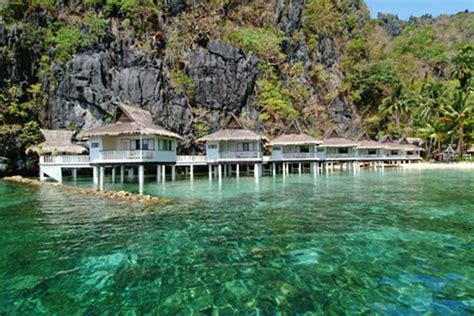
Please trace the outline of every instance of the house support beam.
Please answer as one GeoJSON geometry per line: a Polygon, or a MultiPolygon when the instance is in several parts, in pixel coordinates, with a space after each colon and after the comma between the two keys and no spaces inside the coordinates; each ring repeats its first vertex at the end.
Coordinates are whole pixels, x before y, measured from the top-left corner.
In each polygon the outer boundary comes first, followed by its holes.
{"type": "Polygon", "coordinates": [[[276,175],[276,163],[272,163],[272,174],[274,178],[276,175]]]}
{"type": "Polygon", "coordinates": [[[134,168],[132,167],[131,166],[128,170],[128,177],[129,181],[133,181],[134,179],[134,168]]]}
{"type": "Polygon", "coordinates": [[[77,168],[73,168],[71,171],[73,180],[76,181],[77,179],[77,168]]]}
{"type": "Polygon", "coordinates": [[[171,168],[172,170],[171,169],[172,175],[172,181],[175,181],[176,179],[176,166],[174,165],[173,164],[171,168]]]}
{"type": "Polygon", "coordinates": [[[157,165],[156,168],[156,179],[157,183],[161,183],[161,165],[157,165]]]}
{"type": "Polygon", "coordinates": [[[144,182],[144,165],[139,165],[138,169],[139,185],[139,194],[141,195],[143,194],[144,182]]]}
{"type": "Polygon", "coordinates": [[[105,167],[101,166],[100,169],[99,181],[100,181],[99,189],[102,191],[104,190],[105,171],[105,167]]]}
{"type": "Polygon", "coordinates": [[[236,177],[239,178],[240,174],[240,166],[238,163],[236,166],[236,177]]]}
{"type": "Polygon", "coordinates": [[[99,182],[99,167],[95,166],[93,168],[93,184],[96,186],[98,186],[99,182]]]}
{"type": "Polygon", "coordinates": [[[162,182],[164,183],[166,179],[166,166],[164,165],[160,166],[162,167],[162,170],[161,174],[162,178],[162,182]]]}
{"type": "Polygon", "coordinates": [[[191,163],[190,168],[190,179],[193,180],[194,174],[194,167],[191,163]]]}
{"type": "Polygon", "coordinates": [[[115,166],[112,166],[112,172],[111,177],[112,183],[115,183],[116,175],[116,170],[115,166]]]}
{"type": "Polygon", "coordinates": [[[212,175],[213,177],[212,173],[212,169],[213,167],[212,165],[208,165],[208,173],[209,181],[212,181],[212,175]]]}
{"type": "Polygon", "coordinates": [[[120,182],[123,183],[124,183],[125,172],[125,168],[124,166],[120,166],[120,182]]]}
{"type": "Polygon", "coordinates": [[[218,178],[220,182],[222,179],[222,166],[220,163],[218,166],[218,178]]]}

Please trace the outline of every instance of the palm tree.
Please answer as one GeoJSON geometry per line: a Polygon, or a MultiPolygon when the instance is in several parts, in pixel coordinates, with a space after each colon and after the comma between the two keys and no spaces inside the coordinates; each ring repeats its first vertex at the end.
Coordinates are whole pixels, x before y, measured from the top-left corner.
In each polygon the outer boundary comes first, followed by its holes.
{"type": "Polygon", "coordinates": [[[440,121],[435,121],[427,124],[422,128],[421,127],[418,131],[421,137],[428,140],[428,157],[430,157],[432,153],[432,150],[435,146],[439,154],[441,151],[442,144],[445,140],[447,136],[446,132],[446,128],[444,124],[440,121]]]}
{"type": "Polygon", "coordinates": [[[433,120],[438,118],[442,112],[447,102],[446,89],[444,85],[440,82],[428,82],[423,85],[420,95],[418,98],[419,106],[417,115],[419,119],[425,122],[429,122],[433,120]]]}
{"type": "Polygon", "coordinates": [[[403,86],[400,84],[395,87],[395,88],[393,93],[389,96],[383,99],[379,107],[379,111],[384,115],[393,117],[396,121],[398,132],[401,128],[401,119],[402,115],[408,112],[410,108],[411,100],[404,94],[403,90],[403,86]]]}
{"type": "Polygon", "coordinates": [[[458,143],[457,150],[459,154],[462,154],[464,149],[464,140],[465,136],[464,134],[466,127],[470,126],[473,122],[472,116],[474,111],[474,101],[472,97],[472,93],[463,93],[463,91],[456,91],[453,96],[452,104],[446,107],[443,112],[446,118],[446,120],[452,124],[455,131],[457,131],[458,143]]]}
{"type": "Polygon", "coordinates": [[[451,74],[460,82],[460,90],[466,90],[469,86],[472,78],[472,74],[474,67],[474,46],[465,46],[458,52],[460,53],[451,60],[454,65],[454,67],[451,74]]]}

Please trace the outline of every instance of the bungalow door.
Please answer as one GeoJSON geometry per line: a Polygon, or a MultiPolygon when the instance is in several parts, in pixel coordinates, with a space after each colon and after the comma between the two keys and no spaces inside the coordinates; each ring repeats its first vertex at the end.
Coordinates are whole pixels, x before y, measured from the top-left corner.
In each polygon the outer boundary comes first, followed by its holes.
{"type": "Polygon", "coordinates": [[[130,148],[130,140],[128,139],[122,139],[121,142],[121,150],[129,150],[130,148]]]}

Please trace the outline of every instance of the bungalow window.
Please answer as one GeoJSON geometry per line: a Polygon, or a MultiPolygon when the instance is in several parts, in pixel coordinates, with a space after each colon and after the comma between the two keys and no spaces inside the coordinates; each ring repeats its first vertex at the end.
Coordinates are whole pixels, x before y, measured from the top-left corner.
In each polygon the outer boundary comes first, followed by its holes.
{"type": "Polygon", "coordinates": [[[398,155],[398,151],[396,150],[391,150],[390,155],[394,156],[398,155]]]}
{"type": "Polygon", "coordinates": [[[317,152],[325,152],[324,148],[317,148],[317,152]]]}
{"type": "Polygon", "coordinates": [[[273,147],[273,150],[276,151],[281,151],[282,149],[282,147],[278,146],[273,147]]]}
{"type": "Polygon", "coordinates": [[[368,151],[368,155],[376,155],[377,153],[376,149],[369,149],[368,151]]]}
{"type": "Polygon", "coordinates": [[[130,150],[140,150],[141,146],[140,148],[140,140],[138,139],[133,139],[135,140],[130,140],[130,150]]]}
{"type": "Polygon", "coordinates": [[[165,151],[171,151],[173,150],[173,146],[172,141],[168,140],[161,140],[161,146],[160,150],[165,151]]]}
{"type": "Polygon", "coordinates": [[[154,150],[154,139],[146,139],[142,140],[142,149],[145,150],[154,150]]]}
{"type": "Polygon", "coordinates": [[[340,147],[342,148],[338,148],[338,154],[348,154],[349,151],[347,147],[340,147]]]}
{"type": "Polygon", "coordinates": [[[407,155],[412,155],[415,153],[412,151],[407,151],[407,155]]]}
{"type": "Polygon", "coordinates": [[[217,144],[208,144],[207,147],[209,149],[217,149],[217,144]]]}
{"type": "Polygon", "coordinates": [[[246,152],[250,151],[250,143],[242,143],[242,151],[248,151],[246,152]]]}
{"type": "Polygon", "coordinates": [[[99,148],[99,143],[95,142],[93,143],[91,143],[91,148],[99,148]]]}
{"type": "Polygon", "coordinates": [[[300,149],[300,153],[309,153],[309,146],[300,146],[299,149],[300,149]]]}

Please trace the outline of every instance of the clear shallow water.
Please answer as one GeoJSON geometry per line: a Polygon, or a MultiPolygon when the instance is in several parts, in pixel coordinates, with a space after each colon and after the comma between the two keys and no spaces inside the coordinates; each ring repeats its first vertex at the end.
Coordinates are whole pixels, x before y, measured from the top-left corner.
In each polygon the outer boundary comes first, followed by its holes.
{"type": "MultiPolygon", "coordinates": [[[[474,171],[420,171],[387,170],[323,175],[315,179],[312,175],[261,178],[257,184],[253,178],[230,178],[210,184],[207,179],[171,182],[157,186],[150,177],[144,193],[177,198],[171,205],[153,207],[75,195],[67,195],[54,188],[33,188],[0,181],[0,313],[58,313],[62,314],[135,313],[227,315],[232,314],[322,313],[349,314],[369,312],[392,315],[422,314],[428,312],[441,315],[468,315],[474,313],[474,171]]],[[[114,188],[136,190],[136,185],[126,184],[114,188]]],[[[77,185],[88,186],[91,182],[79,181],[77,185]]]]}

